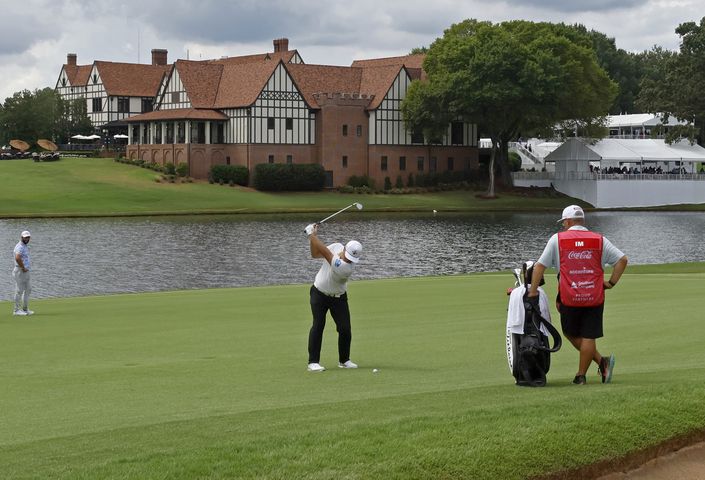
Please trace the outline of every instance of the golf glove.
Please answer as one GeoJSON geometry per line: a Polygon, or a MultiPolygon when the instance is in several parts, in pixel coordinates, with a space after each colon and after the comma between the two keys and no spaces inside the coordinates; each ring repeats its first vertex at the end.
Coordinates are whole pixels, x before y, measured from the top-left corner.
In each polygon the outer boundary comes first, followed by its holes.
{"type": "Polygon", "coordinates": [[[310,236],[311,235],[315,233],[316,229],[316,224],[309,224],[309,225],[305,227],[305,233],[310,236]]]}

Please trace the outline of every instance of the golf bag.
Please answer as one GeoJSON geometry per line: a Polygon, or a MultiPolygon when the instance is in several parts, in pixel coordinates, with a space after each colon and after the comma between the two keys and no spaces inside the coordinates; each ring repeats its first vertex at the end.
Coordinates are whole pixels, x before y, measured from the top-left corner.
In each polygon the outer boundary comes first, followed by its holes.
{"type": "MultiPolygon", "coordinates": [[[[507,354],[510,370],[516,381],[516,385],[537,387],[546,385],[546,375],[550,368],[550,354],[559,350],[562,344],[562,339],[556,328],[542,316],[539,308],[527,301],[528,290],[527,286],[533,272],[533,262],[525,262],[521,270],[515,269],[515,275],[517,282],[516,292],[509,292],[514,298],[514,308],[519,308],[516,303],[521,295],[522,310],[524,315],[523,322],[523,333],[516,333],[516,328],[512,329],[508,323],[506,342],[507,354]],[[553,347],[551,347],[546,331],[553,339],[553,347]]],[[[512,307],[512,299],[510,299],[510,310],[512,307]]],[[[515,311],[515,315],[521,313],[515,311]]]]}

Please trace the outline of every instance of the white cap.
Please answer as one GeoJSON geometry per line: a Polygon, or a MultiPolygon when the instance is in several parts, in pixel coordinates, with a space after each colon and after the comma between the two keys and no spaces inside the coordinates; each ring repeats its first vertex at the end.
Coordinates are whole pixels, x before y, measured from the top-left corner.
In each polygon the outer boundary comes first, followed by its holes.
{"type": "Polygon", "coordinates": [[[558,220],[558,224],[564,220],[569,219],[584,219],[585,217],[583,209],[577,205],[570,205],[563,210],[561,219],[558,220]]]}
{"type": "Polygon", "coordinates": [[[360,255],[362,251],[362,245],[358,241],[352,240],[345,245],[345,256],[350,262],[357,263],[360,259],[360,255]]]}
{"type": "Polygon", "coordinates": [[[21,233],[21,237],[24,238],[31,237],[31,235],[29,231],[26,230],[21,233]]]}

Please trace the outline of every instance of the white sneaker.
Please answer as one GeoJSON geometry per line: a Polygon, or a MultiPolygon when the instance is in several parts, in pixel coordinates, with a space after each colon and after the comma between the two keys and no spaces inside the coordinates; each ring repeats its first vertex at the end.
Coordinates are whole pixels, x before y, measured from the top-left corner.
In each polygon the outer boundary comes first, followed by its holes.
{"type": "Polygon", "coordinates": [[[28,315],[32,315],[35,313],[31,310],[27,310],[29,309],[25,310],[24,309],[24,314],[30,316],[28,315]]]}
{"type": "Polygon", "coordinates": [[[307,369],[308,371],[315,372],[321,372],[325,370],[325,367],[321,365],[318,363],[309,363],[307,369]]]}
{"type": "Polygon", "coordinates": [[[20,316],[26,316],[27,314],[28,313],[23,310],[15,310],[13,313],[13,315],[20,316]]]}
{"type": "Polygon", "coordinates": [[[339,368],[355,369],[358,368],[358,365],[354,363],[350,360],[349,360],[344,363],[340,363],[338,364],[339,368]]]}

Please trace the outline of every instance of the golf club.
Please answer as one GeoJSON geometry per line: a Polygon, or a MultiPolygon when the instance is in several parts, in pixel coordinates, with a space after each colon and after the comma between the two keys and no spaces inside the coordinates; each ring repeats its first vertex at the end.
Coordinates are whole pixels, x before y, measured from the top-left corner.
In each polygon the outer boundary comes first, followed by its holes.
{"type": "Polygon", "coordinates": [[[353,207],[357,208],[358,210],[362,210],[363,206],[361,203],[356,202],[352,204],[347,206],[342,209],[323,219],[316,223],[319,225],[322,224],[330,219],[343,212],[353,207]]]}
{"type": "Polygon", "coordinates": [[[323,219],[316,223],[321,224],[332,218],[337,215],[353,207],[356,207],[359,211],[363,208],[362,204],[356,202],[348,206],[323,219]]]}

